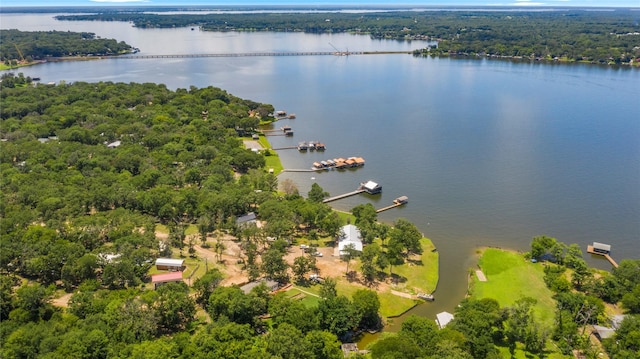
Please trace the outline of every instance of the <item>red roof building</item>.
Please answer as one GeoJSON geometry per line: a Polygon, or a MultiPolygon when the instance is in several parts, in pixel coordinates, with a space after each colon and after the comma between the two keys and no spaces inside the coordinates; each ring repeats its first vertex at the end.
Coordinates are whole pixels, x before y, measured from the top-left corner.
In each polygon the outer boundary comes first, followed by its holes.
{"type": "Polygon", "coordinates": [[[152,275],[152,283],[154,284],[154,288],[157,289],[157,287],[167,283],[174,282],[182,282],[183,280],[182,276],[183,272],[172,272],[168,273],[165,273],[152,275]]]}

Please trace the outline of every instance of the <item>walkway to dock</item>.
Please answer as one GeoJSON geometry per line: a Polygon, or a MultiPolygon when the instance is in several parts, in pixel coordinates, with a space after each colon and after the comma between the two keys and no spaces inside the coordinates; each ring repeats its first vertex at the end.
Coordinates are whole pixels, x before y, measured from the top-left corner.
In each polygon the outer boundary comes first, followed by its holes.
{"type": "Polygon", "coordinates": [[[292,149],[296,149],[299,147],[295,146],[289,146],[285,147],[281,147],[275,148],[270,148],[273,150],[279,150],[292,149]]]}
{"type": "Polygon", "coordinates": [[[343,194],[332,197],[327,198],[323,200],[323,203],[326,203],[345,198],[356,195],[362,193],[366,191],[365,189],[357,189],[357,190],[343,194]]]}
{"type": "Polygon", "coordinates": [[[320,170],[308,169],[284,169],[280,172],[282,173],[287,172],[316,172],[320,170]]]}
{"type": "Polygon", "coordinates": [[[376,210],[376,214],[377,213],[383,212],[396,207],[402,206],[405,203],[395,203],[391,205],[386,207],[381,208],[376,210]]]}
{"type": "Polygon", "coordinates": [[[615,260],[608,254],[595,251],[592,245],[588,245],[587,248],[587,252],[591,254],[604,256],[606,260],[607,259],[616,269],[619,266],[615,260]]]}

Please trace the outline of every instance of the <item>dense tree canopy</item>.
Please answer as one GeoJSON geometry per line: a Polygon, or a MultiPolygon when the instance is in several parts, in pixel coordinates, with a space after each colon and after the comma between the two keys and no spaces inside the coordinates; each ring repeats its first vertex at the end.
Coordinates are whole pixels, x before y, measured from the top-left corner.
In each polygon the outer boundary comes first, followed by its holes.
{"type": "Polygon", "coordinates": [[[12,29],[10,30],[0,30],[0,38],[2,38],[2,42],[0,42],[0,60],[4,61],[13,60],[23,60],[27,61],[42,60],[51,57],[76,56],[85,56],[89,55],[98,56],[104,56],[121,54],[132,50],[131,46],[121,41],[119,42],[114,39],[105,39],[97,37],[94,33],[61,31],[47,31],[29,32],[12,29]]]}

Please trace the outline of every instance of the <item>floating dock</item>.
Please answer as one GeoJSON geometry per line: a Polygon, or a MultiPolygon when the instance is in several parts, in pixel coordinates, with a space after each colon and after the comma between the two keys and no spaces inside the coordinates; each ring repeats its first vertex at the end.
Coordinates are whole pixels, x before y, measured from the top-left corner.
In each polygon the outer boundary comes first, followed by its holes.
{"type": "Polygon", "coordinates": [[[593,242],[593,244],[587,246],[587,252],[591,254],[604,256],[613,266],[613,267],[617,268],[618,266],[617,262],[609,255],[611,246],[609,245],[596,242],[593,242]]]}
{"type": "Polygon", "coordinates": [[[392,205],[378,209],[377,208],[376,213],[384,212],[384,211],[397,207],[404,205],[407,203],[408,203],[408,197],[404,196],[400,196],[402,197],[399,197],[394,200],[392,205]]]}

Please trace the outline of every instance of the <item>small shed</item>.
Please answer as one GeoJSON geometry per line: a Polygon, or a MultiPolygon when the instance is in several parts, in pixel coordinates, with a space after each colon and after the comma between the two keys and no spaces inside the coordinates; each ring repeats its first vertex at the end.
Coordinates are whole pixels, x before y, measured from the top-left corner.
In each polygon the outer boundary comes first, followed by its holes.
{"type": "Polygon", "coordinates": [[[436,316],[436,322],[440,329],[444,328],[446,325],[454,319],[454,315],[450,313],[445,311],[445,312],[438,313],[436,316]]]}
{"type": "Polygon", "coordinates": [[[106,147],[111,148],[116,148],[120,146],[121,145],[121,141],[120,140],[116,140],[118,141],[115,141],[106,145],[108,146],[106,147]]]}
{"type": "Polygon", "coordinates": [[[180,271],[184,270],[185,266],[184,265],[184,259],[161,258],[157,258],[155,262],[156,268],[159,270],[180,271]]]}
{"type": "Polygon", "coordinates": [[[593,250],[598,253],[607,254],[609,254],[611,250],[611,245],[606,244],[597,242],[593,242],[593,250]]]}
{"type": "Polygon", "coordinates": [[[593,326],[594,330],[594,333],[600,340],[610,338],[615,334],[615,330],[612,328],[605,327],[603,326],[595,325],[593,326]]]}
{"type": "Polygon", "coordinates": [[[183,276],[182,278],[183,272],[178,270],[177,272],[165,273],[152,275],[152,282],[154,285],[154,289],[156,289],[160,286],[165,284],[174,282],[178,283],[183,281],[183,276]]]}
{"type": "Polygon", "coordinates": [[[265,284],[269,290],[274,291],[278,289],[279,287],[279,283],[275,281],[266,279],[261,279],[263,280],[259,280],[251,282],[250,282],[240,287],[240,288],[245,294],[249,294],[253,288],[257,287],[258,286],[262,283],[266,283],[265,284]]]}

